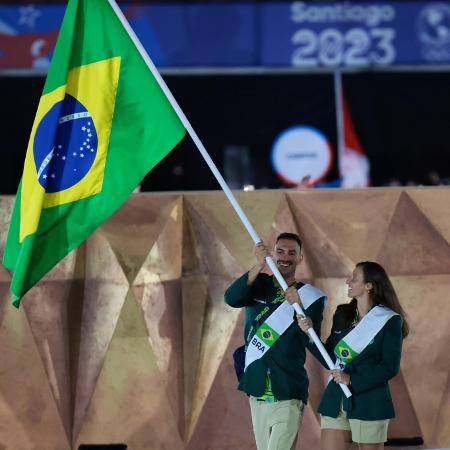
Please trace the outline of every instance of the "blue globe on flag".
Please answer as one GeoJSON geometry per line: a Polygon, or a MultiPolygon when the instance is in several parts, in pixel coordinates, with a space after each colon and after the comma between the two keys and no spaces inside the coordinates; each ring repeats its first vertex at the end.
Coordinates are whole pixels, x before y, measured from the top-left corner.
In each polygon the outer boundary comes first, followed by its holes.
{"type": "Polygon", "coordinates": [[[43,118],[37,128],[33,148],[34,157],[38,181],[48,194],[63,191],[78,183],[88,173],[94,162],[97,154],[98,142],[97,134],[93,120],[88,110],[76,98],[66,94],[64,100],[55,104],[43,118]]]}

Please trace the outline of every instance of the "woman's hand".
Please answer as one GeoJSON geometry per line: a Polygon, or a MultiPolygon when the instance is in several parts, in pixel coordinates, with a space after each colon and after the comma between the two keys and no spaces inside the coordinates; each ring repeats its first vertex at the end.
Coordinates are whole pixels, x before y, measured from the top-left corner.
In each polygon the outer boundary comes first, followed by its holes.
{"type": "Polygon", "coordinates": [[[297,314],[297,321],[300,328],[303,332],[307,333],[309,329],[313,327],[313,325],[311,319],[302,315],[297,314]]]}
{"type": "Polygon", "coordinates": [[[330,371],[330,373],[336,383],[342,383],[346,385],[350,385],[350,375],[344,372],[339,369],[334,369],[330,371]]]}

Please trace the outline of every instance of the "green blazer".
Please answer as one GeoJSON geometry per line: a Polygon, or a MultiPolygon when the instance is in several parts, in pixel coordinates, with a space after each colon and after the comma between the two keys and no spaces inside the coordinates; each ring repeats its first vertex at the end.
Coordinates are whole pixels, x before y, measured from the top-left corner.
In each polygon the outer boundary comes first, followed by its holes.
{"type": "MultiPolygon", "coordinates": [[[[275,397],[279,400],[299,399],[307,403],[308,393],[308,379],[304,364],[306,355],[305,348],[311,346],[309,338],[299,329],[296,319],[275,343],[263,356],[248,367],[240,381],[238,389],[252,396],[258,397],[264,394],[267,370],[270,369],[272,388],[275,397]]],[[[277,286],[274,282],[274,278],[266,274],[259,274],[251,286],[247,286],[248,272],[235,281],[225,292],[225,302],[235,308],[246,307],[246,314],[244,336],[246,346],[256,330],[281,303],[285,299],[277,294],[277,286]]],[[[324,298],[316,301],[305,311],[312,320],[316,331],[319,336],[321,324],[323,318],[324,298]]],[[[304,283],[297,283],[297,289],[301,287],[304,283]]]]}
{"type": "MultiPolygon", "coordinates": [[[[378,333],[370,344],[353,360],[346,364],[344,371],[350,375],[350,389],[353,397],[346,398],[338,384],[332,380],[328,383],[319,406],[319,413],[326,416],[337,417],[342,403],[349,419],[372,420],[381,420],[395,417],[394,409],[391,394],[389,389],[388,380],[392,378],[399,372],[402,347],[402,317],[393,315],[378,333]]],[[[338,332],[332,331],[324,346],[333,360],[337,360],[334,351],[336,344],[353,328],[348,328],[338,332]]],[[[315,347],[311,352],[321,361],[324,366],[328,368],[315,347]]]]}

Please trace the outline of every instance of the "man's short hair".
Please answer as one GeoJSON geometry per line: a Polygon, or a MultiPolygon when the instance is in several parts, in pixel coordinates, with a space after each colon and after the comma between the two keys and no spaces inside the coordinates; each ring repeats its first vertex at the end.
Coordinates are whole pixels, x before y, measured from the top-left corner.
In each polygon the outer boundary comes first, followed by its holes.
{"type": "Polygon", "coordinates": [[[298,235],[294,233],[284,232],[277,236],[276,243],[281,239],[293,240],[297,242],[301,250],[302,246],[302,241],[298,235]]]}

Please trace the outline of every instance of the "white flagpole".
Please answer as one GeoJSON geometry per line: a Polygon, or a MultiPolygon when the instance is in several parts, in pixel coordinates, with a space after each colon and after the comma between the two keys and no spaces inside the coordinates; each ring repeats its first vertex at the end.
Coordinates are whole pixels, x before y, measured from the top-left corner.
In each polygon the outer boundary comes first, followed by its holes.
{"type": "Polygon", "coordinates": [[[342,79],[341,72],[337,69],[334,73],[334,82],[335,104],[336,128],[337,132],[338,158],[338,167],[341,178],[343,175],[342,165],[343,161],[343,154],[345,150],[344,133],[343,101],[342,94],[342,79]]]}
{"type": "MultiPolygon", "coordinates": [[[[174,109],[180,120],[189,134],[226,195],[255,244],[262,241],[250,222],[220,173],[194,130],[153,63],[120,9],[114,0],[107,0],[114,11],[141,55],[174,109]]],[[[322,355],[330,369],[334,369],[335,366],[313,328],[309,328],[308,333],[322,355]]],[[[272,258],[268,256],[266,261],[283,290],[287,290],[288,286],[278,269],[272,258]]],[[[346,396],[350,397],[351,393],[347,386],[341,383],[340,385],[346,396]]],[[[293,307],[298,314],[305,316],[305,314],[298,304],[294,304],[293,307]]]]}

